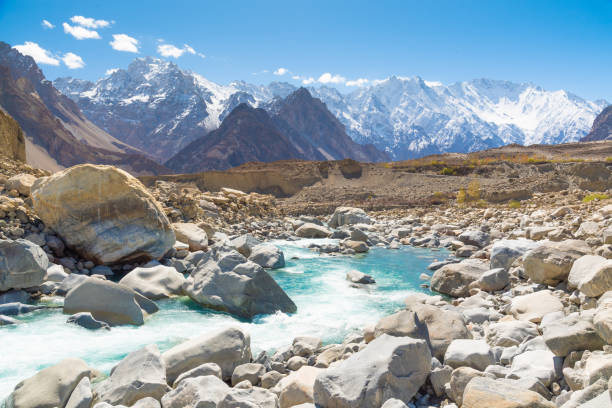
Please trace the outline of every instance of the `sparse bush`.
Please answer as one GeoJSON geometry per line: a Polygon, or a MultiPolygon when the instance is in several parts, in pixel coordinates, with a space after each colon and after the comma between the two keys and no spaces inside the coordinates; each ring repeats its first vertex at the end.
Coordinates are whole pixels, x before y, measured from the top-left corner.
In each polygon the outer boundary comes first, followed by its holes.
{"type": "Polygon", "coordinates": [[[458,204],[463,204],[465,203],[467,198],[467,194],[465,189],[461,188],[457,194],[457,198],[456,199],[458,204]]]}
{"type": "Polygon", "coordinates": [[[508,204],[509,208],[516,209],[520,208],[521,207],[521,203],[519,201],[515,200],[510,200],[508,204]]]}
{"type": "Polygon", "coordinates": [[[467,193],[467,197],[468,201],[478,201],[480,198],[480,184],[476,179],[468,184],[467,193]]]}
{"type": "Polygon", "coordinates": [[[454,175],[456,174],[456,170],[454,168],[444,167],[440,172],[441,175],[446,175],[451,176],[449,175],[454,175]]]}
{"type": "Polygon", "coordinates": [[[592,201],[598,201],[605,200],[611,197],[604,193],[593,193],[584,197],[582,201],[585,203],[588,203],[592,201]]]}

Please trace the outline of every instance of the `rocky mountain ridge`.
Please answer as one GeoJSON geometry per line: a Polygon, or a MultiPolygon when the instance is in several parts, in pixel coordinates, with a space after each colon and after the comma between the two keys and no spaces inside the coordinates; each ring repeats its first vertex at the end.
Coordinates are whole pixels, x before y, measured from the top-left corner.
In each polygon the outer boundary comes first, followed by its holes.
{"type": "Polygon", "coordinates": [[[0,145],[3,146],[2,153],[10,159],[23,162],[26,162],[26,154],[25,137],[22,130],[14,119],[0,108],[0,145]]]}
{"type": "MultiPolygon", "coordinates": [[[[313,97],[319,98],[344,126],[349,136],[358,143],[370,143],[389,154],[392,159],[399,160],[446,152],[468,152],[515,143],[526,145],[538,143],[552,144],[578,141],[587,134],[596,116],[608,103],[604,101],[588,101],[564,90],[547,91],[533,84],[482,79],[446,85],[430,82],[417,77],[412,78],[394,76],[346,94],[327,86],[308,88],[313,97]]],[[[88,118],[108,132],[162,160],[166,160],[195,139],[217,128],[232,109],[242,102],[269,110],[274,108],[276,99],[285,98],[298,88],[290,83],[274,82],[267,86],[251,84],[238,80],[227,85],[219,85],[198,74],[182,70],[175,64],[159,59],[147,57],[135,59],[126,70],[117,69],[95,82],[60,77],[54,82],[57,88],[76,102],[88,118]]]]}
{"type": "Polygon", "coordinates": [[[331,114],[320,100],[313,98],[305,88],[300,88],[285,98],[275,100],[274,105],[267,111],[261,108],[254,108],[247,102],[239,103],[223,121],[219,128],[193,141],[164,164],[179,173],[190,173],[208,170],[223,170],[253,161],[266,162],[291,159],[318,160],[333,160],[351,158],[366,162],[386,160],[387,156],[372,146],[358,145],[347,135],[342,124],[331,114]]]}
{"type": "Polygon", "coordinates": [[[589,133],[581,141],[612,140],[612,104],[606,108],[597,116],[589,133]]]}
{"type": "Polygon", "coordinates": [[[25,133],[26,139],[26,159],[30,165],[55,171],[64,167],[86,162],[101,164],[113,164],[138,174],[159,174],[168,170],[145,156],[139,151],[113,137],[100,129],[85,117],[74,102],[56,90],[51,82],[46,79],[32,58],[21,54],[6,43],[0,43],[0,106],[16,120],[25,133]]]}

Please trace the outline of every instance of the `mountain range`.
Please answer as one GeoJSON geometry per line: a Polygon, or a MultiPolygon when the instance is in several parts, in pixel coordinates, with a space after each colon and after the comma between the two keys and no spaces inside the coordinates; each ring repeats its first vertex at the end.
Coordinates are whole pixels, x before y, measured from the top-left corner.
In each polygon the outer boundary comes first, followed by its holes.
{"type": "MultiPolygon", "coordinates": [[[[538,143],[551,144],[578,141],[588,133],[595,117],[609,104],[605,100],[589,101],[564,90],[548,91],[532,84],[482,79],[448,85],[426,81],[418,77],[409,78],[394,76],[348,93],[326,86],[307,88],[313,97],[320,99],[345,128],[347,134],[359,144],[370,144],[387,153],[391,159],[398,160],[445,152],[467,152],[514,143],[527,145],[538,143]]],[[[195,73],[180,69],[176,64],[152,57],[136,58],[126,69],[115,69],[96,82],[61,77],[54,82],[55,87],[72,99],[89,119],[110,134],[164,162],[196,139],[218,128],[234,107],[243,103],[272,112],[277,100],[285,98],[298,89],[289,83],[274,82],[266,86],[237,81],[224,85],[217,84],[195,73]]]]}
{"type": "Polygon", "coordinates": [[[24,133],[25,150],[28,163],[34,166],[54,171],[66,167],[82,163],[112,164],[137,174],[157,174],[168,170],[139,151],[106,133],[85,117],[74,102],[55,89],[51,82],[46,79],[32,58],[21,54],[6,43],[0,42],[0,108],[15,120],[24,133]]]}
{"type": "Polygon", "coordinates": [[[592,126],[591,131],[580,141],[585,141],[612,140],[612,105],[610,105],[601,112],[595,119],[592,126]]]}
{"type": "Polygon", "coordinates": [[[334,117],[320,100],[312,97],[307,89],[300,88],[284,98],[277,98],[267,110],[252,107],[248,102],[239,103],[223,120],[219,128],[194,140],[164,164],[179,173],[188,173],[216,169],[223,170],[253,161],[267,162],[290,159],[321,160],[334,160],[346,158],[352,158],[359,161],[368,162],[388,160],[388,156],[371,145],[361,145],[353,141],[346,133],[342,124],[334,117]]]}

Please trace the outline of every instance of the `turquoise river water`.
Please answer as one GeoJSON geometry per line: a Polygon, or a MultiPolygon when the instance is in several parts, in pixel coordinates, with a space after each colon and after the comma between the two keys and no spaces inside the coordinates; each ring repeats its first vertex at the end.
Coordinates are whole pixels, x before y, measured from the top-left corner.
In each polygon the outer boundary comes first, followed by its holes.
{"type": "MultiPolygon", "coordinates": [[[[203,309],[187,298],[158,301],[160,311],[148,318],[142,327],[127,326],[115,327],[108,331],[92,331],[66,323],[67,316],[59,309],[43,310],[18,317],[24,324],[0,327],[0,401],[9,394],[17,383],[43,368],[68,357],[83,358],[91,367],[107,372],[128,353],[148,344],[156,343],[162,351],[189,338],[230,325],[238,325],[250,334],[253,354],[263,350],[272,350],[289,344],[295,336],[305,334],[319,336],[326,342],[340,342],[347,333],[375,323],[378,319],[399,309],[408,293],[427,290],[420,287],[419,276],[432,261],[445,259],[449,252],[407,247],[397,250],[372,248],[368,254],[353,256],[334,256],[320,255],[306,248],[314,240],[302,240],[294,242],[280,241],[272,242],[283,249],[287,263],[286,268],[269,272],[298,306],[298,312],[291,315],[281,313],[258,317],[250,322],[238,320],[229,315],[203,309]],[[348,269],[355,269],[373,276],[377,283],[366,288],[352,288],[344,277],[348,269]]],[[[327,240],[315,240],[320,244],[327,240]]]]}

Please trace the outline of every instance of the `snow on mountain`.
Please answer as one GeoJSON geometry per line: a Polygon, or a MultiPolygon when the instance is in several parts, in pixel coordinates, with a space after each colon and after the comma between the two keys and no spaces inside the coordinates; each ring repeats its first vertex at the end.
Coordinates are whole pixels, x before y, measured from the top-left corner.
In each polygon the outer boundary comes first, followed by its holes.
{"type": "Polygon", "coordinates": [[[357,90],[347,95],[343,95],[331,88],[323,87],[312,90],[313,95],[322,99],[346,127],[350,136],[360,143],[368,142],[391,154],[394,159],[403,159],[441,152],[467,152],[512,143],[527,144],[544,143],[548,144],[578,141],[587,133],[597,114],[608,104],[604,101],[590,102],[565,91],[547,91],[534,85],[484,79],[456,83],[449,86],[425,81],[420,78],[391,77],[374,85],[357,90]]]}
{"type": "Polygon", "coordinates": [[[161,161],[165,161],[190,142],[218,127],[232,95],[238,92],[238,88],[233,86],[223,86],[210,81],[200,75],[182,70],[173,63],[155,58],[136,58],[126,69],[116,69],[94,83],[70,78],[59,78],[54,82],[59,89],[78,104],[86,116],[103,129],[125,142],[141,149],[161,161]]]}
{"type": "MultiPolygon", "coordinates": [[[[321,99],[346,128],[347,133],[358,143],[371,143],[397,160],[443,152],[466,152],[509,144],[560,143],[580,140],[588,133],[595,117],[608,103],[604,101],[588,101],[565,91],[547,91],[535,85],[484,79],[461,82],[446,86],[438,82],[429,82],[417,77],[410,78],[394,76],[346,94],[327,86],[308,88],[312,95],[321,99]]],[[[135,59],[126,70],[118,69],[94,83],[80,80],[61,78],[54,82],[55,86],[75,101],[89,119],[117,138],[143,150],[164,161],[198,137],[218,128],[222,120],[241,102],[273,111],[277,100],[286,97],[298,88],[288,83],[274,82],[266,86],[237,81],[221,86],[197,74],[182,70],[174,64],[160,59],[148,57],[135,59]]]]}

